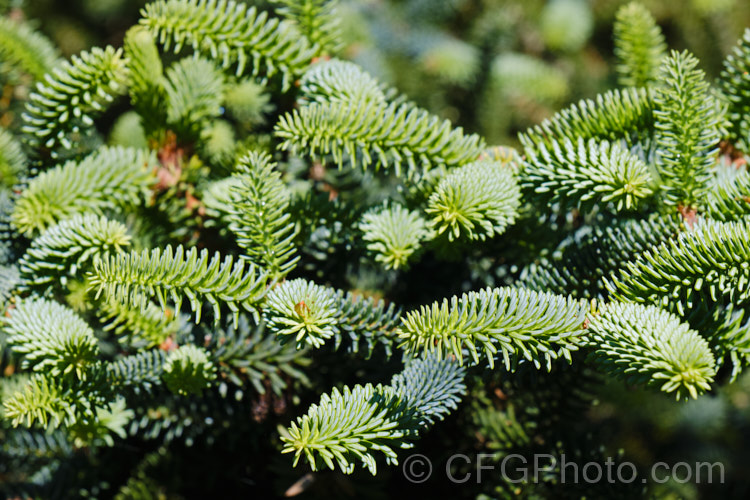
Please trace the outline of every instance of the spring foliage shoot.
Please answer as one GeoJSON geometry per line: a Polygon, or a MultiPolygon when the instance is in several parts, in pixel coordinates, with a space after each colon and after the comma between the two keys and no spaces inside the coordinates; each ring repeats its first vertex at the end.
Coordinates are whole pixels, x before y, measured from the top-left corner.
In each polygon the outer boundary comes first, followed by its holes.
{"type": "MultiPolygon", "coordinates": [[[[398,470],[410,448],[423,445],[437,456],[444,425],[451,450],[605,457],[595,432],[577,425],[608,384],[626,384],[638,394],[656,394],[677,407],[735,381],[750,364],[750,176],[744,156],[750,142],[750,28],[727,58],[717,82],[710,79],[693,53],[669,51],[659,26],[644,6],[633,2],[617,11],[614,33],[617,87],[574,103],[518,134],[518,148],[495,144],[422,106],[357,63],[344,48],[346,6],[331,0],[278,0],[254,6],[232,0],[157,0],[145,6],[119,46],[93,47],[67,59],[30,23],[8,15],[0,22],[0,73],[17,91],[15,108],[0,105],[0,460],[0,492],[15,498],[80,495],[126,498],[189,496],[190,476],[206,477],[217,491],[315,495],[309,484],[342,484],[354,493],[398,470]]],[[[514,78],[550,99],[565,92],[546,63],[510,54],[490,65],[472,44],[426,35],[432,47],[419,56],[425,67],[465,90],[484,82],[499,95],[511,95],[514,78]]],[[[543,39],[550,49],[578,51],[592,32],[591,13],[582,1],[560,0],[542,18],[543,39]]],[[[548,478],[537,484],[507,484],[499,476],[471,494],[565,496],[575,494],[548,478]]],[[[619,485],[582,494],[611,498],[619,485]]],[[[412,0],[409,8],[425,16],[428,8],[412,0]]]]}

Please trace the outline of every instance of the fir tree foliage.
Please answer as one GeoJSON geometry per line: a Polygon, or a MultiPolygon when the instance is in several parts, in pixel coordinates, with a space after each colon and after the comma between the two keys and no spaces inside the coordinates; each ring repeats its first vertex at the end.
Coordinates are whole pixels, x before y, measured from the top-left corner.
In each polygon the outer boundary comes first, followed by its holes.
{"type": "MultiPolygon", "coordinates": [[[[451,24],[456,34],[471,24],[470,40],[420,27],[400,33],[391,19],[345,20],[378,11],[377,1],[365,7],[328,0],[277,0],[252,6],[232,0],[156,0],[143,7],[139,23],[123,31],[122,47],[90,48],[62,62],[49,41],[23,21],[0,19],[0,124],[0,491],[10,497],[183,495],[197,468],[239,479],[269,496],[267,456],[281,452],[312,470],[311,476],[325,488],[360,467],[380,476],[422,438],[437,440],[460,429],[455,450],[601,456],[593,431],[598,401],[618,380],[678,399],[707,400],[705,393],[737,380],[750,362],[750,247],[750,176],[747,169],[750,45],[747,33],[727,60],[715,94],[695,55],[667,51],[665,39],[648,10],[635,2],[619,8],[615,23],[615,73],[622,88],[593,95],[552,114],[562,99],[590,88],[569,87],[571,66],[513,51],[536,47],[551,58],[579,49],[592,34],[594,8],[580,0],[557,0],[531,9],[542,17],[529,38],[513,39],[514,9],[503,6],[475,23],[469,19],[489,2],[393,2],[396,10],[451,24]],[[507,113],[550,117],[518,134],[519,148],[488,144],[472,130],[475,120],[498,122],[507,113]],[[388,75],[389,59],[409,61],[411,71],[388,75]],[[228,452],[209,464],[192,458],[208,449],[228,452]],[[466,100],[483,103],[498,101],[486,109],[464,109],[466,100]],[[365,38],[383,46],[388,58],[368,47],[365,38]]],[[[540,485],[467,486],[467,494],[597,497],[599,490],[574,491],[546,476],[540,485]]]]}
{"type": "Polygon", "coordinates": [[[229,203],[231,210],[228,216],[230,227],[237,237],[237,243],[244,249],[249,260],[267,271],[274,277],[280,277],[290,272],[297,263],[298,258],[295,254],[294,239],[296,235],[296,229],[287,210],[290,202],[290,196],[270,155],[251,151],[239,159],[233,184],[230,188],[229,203]]]}
{"type": "Polygon", "coordinates": [[[0,20],[0,60],[37,79],[41,79],[45,74],[49,72],[58,64],[59,54],[57,49],[52,42],[26,22],[10,19],[3,16],[0,20]]]}
{"type": "Polygon", "coordinates": [[[588,307],[586,303],[557,295],[512,288],[489,288],[442,300],[406,314],[398,334],[403,348],[408,352],[419,352],[434,353],[440,358],[454,356],[462,363],[467,351],[474,363],[479,363],[480,354],[487,358],[487,362],[492,368],[496,357],[500,356],[507,369],[524,359],[539,367],[544,363],[549,368],[553,360],[559,358],[570,359],[571,352],[577,350],[583,341],[583,326],[588,307]]]}
{"type": "Polygon", "coordinates": [[[362,238],[367,242],[367,248],[374,257],[375,261],[381,263],[387,269],[403,269],[408,268],[410,260],[414,259],[421,252],[424,242],[432,238],[433,232],[429,230],[427,221],[417,211],[411,211],[400,205],[394,204],[373,209],[364,214],[358,228],[363,232],[362,238]]]}
{"type": "Polygon", "coordinates": [[[520,203],[520,191],[515,174],[499,162],[480,161],[471,163],[450,171],[438,184],[428,201],[425,211],[430,217],[430,226],[439,234],[446,233],[450,241],[463,237],[470,240],[483,240],[503,233],[515,220],[520,203]]]}
{"type": "Polygon", "coordinates": [[[270,77],[278,73],[282,76],[282,88],[287,89],[291,84],[292,78],[301,73],[315,54],[308,40],[292,23],[270,18],[266,12],[259,12],[257,8],[230,0],[161,0],[147,5],[144,9],[141,24],[148,28],[166,51],[171,49],[176,53],[186,46],[215,61],[224,69],[234,68],[236,76],[243,75],[270,77]]]}
{"type": "Polygon", "coordinates": [[[107,299],[145,309],[149,299],[156,297],[162,309],[166,310],[169,299],[175,304],[175,309],[179,310],[186,296],[195,315],[196,323],[200,322],[203,300],[213,305],[214,321],[218,322],[221,317],[221,304],[226,305],[234,314],[235,320],[241,308],[257,316],[259,303],[266,293],[267,274],[252,264],[247,264],[243,259],[235,260],[230,255],[223,258],[217,253],[211,257],[206,249],[199,252],[194,248],[187,250],[179,245],[175,250],[168,246],[164,251],[157,248],[114,255],[97,261],[90,276],[90,287],[97,291],[97,296],[104,292],[107,299]]]}
{"type": "Polygon", "coordinates": [[[675,393],[676,398],[691,396],[695,398],[701,393],[709,390],[715,374],[715,361],[707,343],[696,331],[691,329],[676,316],[658,307],[618,303],[607,304],[592,316],[587,329],[591,332],[589,340],[594,349],[592,353],[606,368],[608,372],[617,374],[631,383],[661,384],[660,389],[667,393],[675,393]]]}
{"type": "Polygon", "coordinates": [[[34,235],[63,220],[89,211],[100,214],[108,210],[137,205],[147,198],[150,186],[155,182],[156,158],[151,152],[129,148],[106,147],[100,149],[78,162],[71,160],[39,174],[30,183],[15,203],[11,221],[17,229],[28,236],[34,235]]]}
{"type": "Polygon", "coordinates": [[[90,133],[94,117],[99,113],[119,95],[125,92],[129,73],[122,51],[109,46],[104,49],[96,48],[73,57],[45,75],[44,79],[38,83],[26,106],[26,111],[23,116],[25,124],[22,129],[29,144],[35,148],[48,150],[53,158],[59,156],[56,150],[56,146],[66,149],[73,147],[78,141],[73,135],[84,136],[90,133]]]}
{"type": "Polygon", "coordinates": [[[612,203],[618,211],[635,208],[640,200],[646,198],[653,193],[651,186],[654,180],[647,166],[641,159],[625,150],[617,144],[604,141],[598,142],[594,139],[586,141],[579,137],[575,143],[566,138],[562,144],[555,141],[549,151],[543,144],[539,146],[538,151],[530,150],[522,176],[524,186],[530,189],[549,204],[558,203],[572,205],[578,208],[589,208],[596,203],[612,203]]]}

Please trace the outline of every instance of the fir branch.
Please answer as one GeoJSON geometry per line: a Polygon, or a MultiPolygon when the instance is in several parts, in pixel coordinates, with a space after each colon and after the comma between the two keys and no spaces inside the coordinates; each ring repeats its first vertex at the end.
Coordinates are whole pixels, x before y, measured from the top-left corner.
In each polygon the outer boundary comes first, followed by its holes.
{"type": "Polygon", "coordinates": [[[582,209],[590,209],[596,203],[612,203],[618,211],[635,208],[640,200],[646,198],[654,192],[650,188],[654,181],[646,164],[633,154],[623,149],[616,143],[611,144],[606,141],[598,142],[595,138],[587,141],[579,137],[576,143],[566,138],[560,143],[555,141],[549,150],[541,143],[536,150],[531,148],[526,150],[528,156],[521,174],[523,187],[533,191],[536,197],[549,206],[556,203],[561,203],[566,206],[572,205],[582,209]]]}
{"type": "Polygon", "coordinates": [[[124,49],[130,71],[129,90],[130,99],[142,122],[144,127],[148,133],[153,133],[163,125],[164,119],[164,109],[167,98],[165,87],[165,81],[162,62],[153,37],[149,31],[141,26],[134,26],[127,31],[124,40],[124,49]]]}
{"type": "Polygon", "coordinates": [[[437,354],[438,358],[455,356],[462,364],[466,349],[475,363],[479,363],[479,348],[487,358],[490,367],[494,367],[494,361],[499,350],[507,370],[524,358],[539,368],[544,361],[549,371],[553,359],[564,358],[570,360],[570,352],[578,349],[584,334],[583,326],[587,309],[585,302],[551,294],[511,288],[488,288],[453,297],[405,314],[398,334],[403,348],[409,353],[419,351],[437,354]]]}
{"type": "Polygon", "coordinates": [[[667,47],[661,30],[645,7],[636,1],[618,8],[614,25],[614,52],[618,60],[617,68],[619,85],[626,87],[644,87],[655,83],[659,77],[659,69],[667,52],[667,47]]]}
{"type": "Polygon", "coordinates": [[[297,232],[294,222],[290,222],[290,215],[288,211],[290,196],[276,168],[276,164],[267,153],[249,152],[240,159],[237,166],[238,173],[233,176],[235,180],[230,187],[230,194],[228,198],[230,227],[237,237],[237,244],[244,249],[249,260],[267,270],[270,276],[278,279],[289,273],[295,266],[299,258],[296,254],[294,242],[297,232]]]}
{"type": "Polygon", "coordinates": [[[12,425],[17,426],[25,422],[25,427],[31,427],[34,423],[38,423],[45,427],[49,424],[53,429],[61,424],[76,421],[75,408],[64,399],[61,390],[55,382],[40,374],[35,374],[22,389],[7,400],[3,401],[5,418],[11,419],[12,425]]]}
{"type": "Polygon", "coordinates": [[[416,258],[423,248],[424,242],[432,238],[433,233],[428,229],[426,221],[415,211],[410,211],[400,205],[395,205],[374,208],[364,214],[358,226],[363,233],[362,238],[367,242],[367,248],[374,257],[374,261],[382,263],[384,269],[408,269],[409,261],[416,258]]]}
{"type": "Polygon", "coordinates": [[[19,266],[24,280],[24,287],[47,286],[58,279],[64,287],[69,277],[74,277],[83,272],[95,259],[105,257],[110,253],[120,252],[130,245],[130,236],[127,229],[122,223],[92,214],[75,216],[47,229],[39,236],[33,240],[31,245],[19,262],[19,266]]]}
{"type": "Polygon", "coordinates": [[[705,202],[705,210],[707,215],[714,219],[724,221],[737,220],[750,214],[750,173],[747,169],[747,165],[736,165],[727,158],[723,156],[715,163],[705,202]]]}
{"type": "Polygon", "coordinates": [[[354,471],[355,461],[361,462],[374,476],[377,472],[375,451],[384,454],[387,464],[398,465],[398,460],[394,448],[410,448],[420,432],[455,408],[466,388],[463,382],[464,372],[456,363],[431,357],[408,360],[403,371],[392,378],[390,386],[357,385],[352,388],[345,386],[340,393],[335,387],[330,394],[324,394],[318,404],[314,404],[286,430],[282,430],[283,453],[295,453],[294,466],[303,455],[314,471],[325,465],[334,470],[334,461],[344,473],[349,474],[354,471]]]}
{"type": "Polygon", "coordinates": [[[190,46],[193,50],[214,61],[224,69],[235,67],[237,77],[247,72],[253,76],[270,77],[280,72],[282,78],[282,90],[287,90],[294,78],[302,72],[314,56],[314,51],[305,37],[301,35],[293,24],[268,17],[267,13],[231,0],[158,0],[143,8],[141,24],[149,29],[166,51],[172,49],[176,54],[185,46],[190,46]]]}
{"type": "Polygon", "coordinates": [[[105,106],[112,102],[115,97],[125,91],[129,73],[121,50],[109,46],[104,49],[96,48],[73,57],[56,68],[37,84],[35,90],[31,95],[23,115],[25,139],[33,147],[48,150],[51,158],[57,158],[59,154],[58,148],[71,149],[78,140],[74,135],[79,134],[86,134],[93,125],[93,118],[104,110],[105,106]]]}
{"type": "Polygon", "coordinates": [[[282,345],[294,339],[299,350],[306,344],[316,347],[320,347],[339,330],[337,325],[338,313],[333,294],[326,288],[302,279],[298,279],[285,282],[275,288],[268,294],[265,306],[268,327],[280,338],[282,345]]]}
{"type": "Polygon", "coordinates": [[[485,145],[481,138],[473,134],[464,135],[462,128],[453,128],[450,123],[413,106],[393,104],[387,106],[375,102],[362,101],[351,103],[340,102],[314,103],[303,107],[281,117],[275,128],[275,135],[282,140],[281,149],[315,158],[330,154],[340,169],[347,157],[353,168],[370,166],[395,168],[396,174],[400,175],[402,165],[407,165],[410,171],[432,168],[441,165],[456,166],[476,159],[485,145]]]}
{"type": "Polygon", "coordinates": [[[404,370],[393,377],[391,384],[397,394],[401,395],[406,400],[409,407],[415,409],[420,416],[420,425],[426,427],[444,419],[447,414],[456,409],[461,398],[466,391],[466,386],[464,382],[465,370],[457,362],[449,360],[439,360],[433,356],[428,356],[424,358],[413,358],[407,359],[404,370]]]}
{"type": "Polygon", "coordinates": [[[189,343],[169,353],[164,364],[162,377],[169,390],[179,395],[200,394],[202,390],[210,386],[212,381],[216,378],[216,369],[205,350],[189,343]]]}
{"type": "Polygon", "coordinates": [[[222,111],[221,106],[223,99],[224,85],[224,77],[221,71],[210,61],[201,57],[193,57],[179,60],[166,71],[166,80],[164,84],[165,100],[167,108],[167,122],[180,130],[195,135],[204,127],[204,121],[219,116],[222,111]]]}
{"type": "Polygon", "coordinates": [[[142,351],[136,354],[122,357],[107,364],[106,369],[106,375],[108,383],[118,390],[130,389],[137,393],[143,391],[148,392],[162,383],[162,376],[167,355],[162,349],[153,349],[152,350],[142,351]]]}
{"type": "Polygon", "coordinates": [[[658,384],[663,392],[674,393],[678,400],[684,395],[697,398],[698,394],[709,390],[715,374],[715,361],[706,341],[679,318],[657,307],[615,302],[602,306],[598,313],[590,316],[588,344],[594,349],[593,358],[603,366],[607,372],[616,374],[630,383],[658,384]]]}
{"type": "Polygon", "coordinates": [[[29,237],[67,218],[86,213],[102,214],[105,209],[115,209],[123,206],[139,204],[147,195],[150,185],[154,182],[157,162],[154,155],[148,152],[129,148],[113,147],[103,147],[79,162],[71,161],[42,173],[33,179],[17,200],[12,216],[12,222],[20,231],[29,237]]]}
{"type": "Polygon", "coordinates": [[[97,298],[104,290],[106,298],[144,309],[148,299],[156,296],[162,309],[166,310],[168,297],[174,302],[176,311],[180,311],[184,296],[188,298],[196,323],[200,322],[202,302],[206,301],[212,305],[214,313],[214,323],[218,322],[221,316],[220,306],[225,303],[233,313],[236,321],[241,307],[258,318],[257,307],[266,294],[267,274],[241,259],[235,262],[231,256],[222,257],[217,253],[209,259],[209,253],[205,248],[199,254],[196,248],[185,251],[181,245],[174,250],[169,246],[164,250],[156,249],[120,254],[96,262],[90,277],[90,286],[97,290],[97,298]]]}
{"type": "Polygon", "coordinates": [[[656,142],[658,150],[656,166],[664,181],[664,200],[666,204],[694,207],[702,205],[711,176],[710,171],[721,135],[721,121],[703,72],[697,68],[698,60],[688,52],[678,53],[673,51],[664,64],[665,87],[657,89],[655,96],[656,142]]]}
{"type": "Polygon", "coordinates": [[[16,353],[23,355],[23,366],[32,366],[35,371],[45,371],[54,377],[73,373],[79,380],[86,380],[88,370],[96,360],[99,352],[98,342],[91,328],[77,315],[70,309],[55,302],[44,299],[31,299],[18,302],[4,322],[3,330],[7,337],[7,342],[16,353]]]}
{"type": "MultiPolygon", "coordinates": [[[[303,385],[309,385],[309,380],[303,369],[312,363],[308,349],[298,349],[294,343],[281,344],[274,333],[267,329],[264,321],[254,325],[246,315],[240,315],[237,327],[230,324],[218,330],[213,330],[208,334],[209,340],[207,348],[218,369],[218,378],[238,388],[244,388],[248,381],[257,393],[266,394],[269,388],[274,394],[279,395],[289,386],[289,379],[299,382],[303,385]]],[[[226,391],[230,388],[225,384],[219,388],[226,391]]]]}
{"type": "Polygon", "coordinates": [[[653,91],[642,88],[628,88],[620,90],[613,90],[597,96],[595,100],[586,99],[574,104],[519,135],[519,140],[527,150],[543,145],[549,149],[553,147],[554,142],[576,138],[615,141],[624,139],[629,145],[646,140],[653,136],[654,111],[653,91]]]}
{"type": "Polygon", "coordinates": [[[428,201],[425,211],[431,219],[430,224],[438,235],[446,232],[450,241],[463,237],[472,240],[483,240],[502,234],[508,226],[513,224],[517,216],[521,195],[517,180],[511,169],[505,167],[499,162],[479,161],[451,170],[438,184],[428,201]]]}
{"type": "Polygon", "coordinates": [[[750,222],[744,221],[720,223],[713,221],[700,221],[691,231],[683,232],[675,239],[667,241],[643,253],[636,259],[624,264],[622,271],[610,279],[605,279],[606,285],[612,296],[620,300],[659,305],[667,309],[673,308],[681,315],[702,300],[721,301],[725,298],[736,303],[745,303],[750,297],[750,269],[747,264],[750,259],[750,222]]]}
{"type": "Polygon", "coordinates": [[[306,105],[312,102],[317,102],[323,104],[329,102],[356,103],[364,101],[385,104],[387,99],[386,90],[378,81],[366,72],[358,65],[351,62],[335,59],[320,61],[314,64],[305,72],[300,81],[300,102],[306,105]]]}
{"type": "Polygon", "coordinates": [[[392,387],[368,384],[364,386],[358,385],[351,388],[345,386],[341,392],[335,387],[330,394],[323,394],[319,403],[311,406],[306,414],[300,417],[280,436],[284,446],[282,453],[295,453],[294,466],[303,455],[314,471],[325,465],[335,470],[334,461],[345,474],[353,472],[356,460],[361,461],[374,476],[378,472],[373,452],[379,452],[385,455],[387,464],[398,464],[394,447],[408,448],[418,432],[418,425],[413,411],[392,387]]]}
{"type": "Polygon", "coordinates": [[[164,311],[153,303],[147,303],[145,310],[132,308],[129,304],[125,304],[115,301],[101,301],[96,310],[97,316],[105,323],[101,329],[106,332],[112,331],[128,343],[139,347],[143,344],[147,347],[154,347],[159,346],[169,338],[175,335],[179,328],[180,324],[174,312],[170,310],[164,311]]]}

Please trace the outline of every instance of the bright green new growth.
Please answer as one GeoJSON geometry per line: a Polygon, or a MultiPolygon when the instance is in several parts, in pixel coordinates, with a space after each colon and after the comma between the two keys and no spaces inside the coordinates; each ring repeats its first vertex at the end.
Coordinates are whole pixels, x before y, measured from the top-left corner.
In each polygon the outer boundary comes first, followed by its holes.
{"type": "Polygon", "coordinates": [[[3,16],[0,20],[0,60],[11,65],[11,67],[16,67],[21,71],[29,74],[36,79],[40,79],[58,64],[58,50],[49,40],[24,22],[16,21],[3,16]]]}
{"type": "Polygon", "coordinates": [[[708,391],[716,373],[714,357],[709,348],[708,343],[678,317],[657,307],[614,302],[601,307],[598,313],[590,315],[588,345],[593,348],[592,355],[609,373],[616,373],[629,383],[650,384],[661,384],[660,389],[667,393],[674,393],[677,399],[689,396],[695,399],[701,393],[708,391]]]}
{"type": "Polygon", "coordinates": [[[363,234],[362,239],[367,242],[367,248],[374,257],[375,261],[381,263],[387,269],[406,269],[409,265],[409,261],[415,258],[422,249],[425,241],[431,239],[433,233],[427,228],[427,223],[418,212],[409,210],[400,205],[393,205],[373,209],[364,214],[358,227],[363,234]]]}
{"type": "Polygon", "coordinates": [[[440,358],[454,356],[462,363],[466,350],[475,364],[479,362],[479,354],[485,355],[490,367],[494,367],[495,358],[500,352],[507,370],[522,360],[532,362],[538,369],[544,361],[548,369],[554,359],[563,358],[570,360],[570,352],[578,349],[584,334],[583,326],[588,307],[585,302],[552,294],[512,288],[489,288],[446,299],[407,313],[403,320],[398,334],[401,344],[407,353],[422,351],[435,354],[440,358]]]}
{"type": "Polygon", "coordinates": [[[129,72],[122,54],[122,50],[109,46],[104,49],[95,48],[72,58],[45,75],[45,79],[38,83],[27,104],[23,117],[25,125],[21,129],[27,134],[25,140],[34,148],[44,148],[53,159],[60,155],[56,148],[71,149],[78,140],[75,135],[86,135],[93,126],[93,118],[126,89],[129,72]]]}
{"type": "Polygon", "coordinates": [[[122,223],[91,214],[75,216],[49,228],[33,240],[31,245],[19,262],[20,270],[24,279],[24,287],[47,285],[58,280],[64,287],[68,278],[79,276],[96,258],[105,258],[108,254],[121,252],[130,245],[131,238],[126,227],[122,223]]]}
{"type": "Polygon", "coordinates": [[[294,340],[299,350],[307,344],[316,348],[322,346],[325,341],[340,331],[337,325],[338,313],[335,298],[326,288],[302,279],[297,279],[283,283],[269,292],[265,306],[267,318],[267,323],[271,331],[276,333],[282,343],[294,340]]]}
{"type": "Polygon", "coordinates": [[[12,425],[16,426],[23,424],[27,427],[31,427],[34,423],[38,423],[45,427],[49,424],[54,428],[65,422],[74,422],[76,418],[75,413],[75,407],[67,402],[63,397],[57,383],[40,374],[36,374],[28,380],[26,385],[3,402],[4,408],[4,417],[10,420],[12,425]]]}
{"type": "Polygon", "coordinates": [[[429,199],[425,211],[430,218],[430,226],[439,234],[447,233],[448,239],[452,241],[462,237],[471,240],[484,240],[503,233],[515,220],[520,203],[521,195],[517,180],[512,170],[499,162],[487,161],[477,161],[450,171],[439,183],[429,199]]]}
{"type": "Polygon", "coordinates": [[[181,245],[174,250],[169,246],[164,250],[156,248],[140,252],[122,253],[96,262],[90,278],[90,287],[97,290],[97,297],[104,291],[107,299],[144,309],[151,298],[156,297],[164,311],[167,307],[168,298],[175,304],[175,309],[179,311],[185,296],[189,300],[197,324],[200,320],[203,301],[209,302],[213,308],[215,324],[221,317],[220,307],[224,303],[234,314],[235,322],[241,307],[257,317],[259,304],[266,294],[267,275],[255,266],[240,259],[235,262],[231,256],[222,257],[217,253],[209,259],[209,253],[205,248],[199,253],[195,247],[186,251],[181,245]]]}
{"type": "Polygon", "coordinates": [[[234,66],[237,77],[248,72],[251,76],[271,77],[280,72],[282,78],[282,89],[287,90],[296,76],[302,73],[314,55],[314,51],[305,37],[301,35],[293,24],[268,17],[268,12],[260,12],[254,7],[228,0],[161,0],[147,5],[142,12],[141,24],[149,29],[165,50],[172,49],[177,54],[185,45],[206,57],[216,61],[224,70],[234,66]]]}
{"type": "Polygon", "coordinates": [[[750,77],[750,28],[746,28],[742,37],[738,42],[732,53],[727,56],[723,63],[724,67],[718,83],[728,104],[728,117],[731,124],[729,128],[729,137],[736,142],[739,148],[746,151],[750,150],[750,77]]]}
{"type": "Polygon", "coordinates": [[[297,154],[318,158],[324,155],[331,155],[340,169],[347,158],[352,168],[371,166],[393,168],[399,176],[404,163],[411,172],[443,165],[456,166],[476,159],[484,147],[484,141],[477,135],[464,135],[461,128],[454,129],[448,121],[443,121],[423,110],[409,105],[395,103],[388,105],[370,101],[348,102],[335,101],[324,103],[312,103],[281,117],[275,128],[275,135],[282,140],[281,149],[297,154]]]}
{"type": "Polygon", "coordinates": [[[352,388],[345,386],[341,392],[335,387],[330,394],[324,394],[319,403],[311,406],[307,414],[297,418],[288,429],[282,431],[283,453],[295,453],[295,465],[303,455],[314,471],[325,465],[332,469],[337,465],[346,474],[353,473],[356,461],[361,462],[374,476],[377,472],[374,451],[385,455],[387,464],[398,465],[398,458],[393,448],[410,448],[420,432],[444,417],[448,410],[456,407],[466,389],[463,379],[464,371],[454,362],[429,357],[408,360],[402,372],[394,376],[390,386],[357,385],[352,388]]]}
{"type": "Polygon", "coordinates": [[[103,147],[79,162],[69,161],[40,174],[33,179],[16,202],[12,217],[12,222],[18,230],[28,236],[36,234],[64,219],[88,212],[102,214],[104,210],[116,209],[123,206],[136,205],[144,198],[150,187],[155,181],[156,160],[154,153],[130,148],[112,147],[103,147]]]}
{"type": "Polygon", "coordinates": [[[692,230],[681,233],[678,238],[665,242],[641,254],[639,258],[624,264],[620,273],[607,282],[607,287],[615,298],[622,300],[656,304],[684,315],[685,309],[690,309],[701,300],[710,300],[715,303],[727,298],[737,304],[746,303],[750,295],[750,227],[747,220],[733,222],[699,221],[692,230]]]}
{"type": "Polygon", "coordinates": [[[55,302],[44,299],[32,299],[19,302],[5,321],[2,329],[7,337],[7,341],[15,353],[22,355],[24,366],[32,367],[36,371],[42,371],[54,377],[73,373],[79,380],[86,379],[88,370],[98,355],[98,342],[91,328],[77,315],[71,310],[55,302]]]}
{"type": "Polygon", "coordinates": [[[26,172],[27,166],[27,160],[20,143],[14,137],[10,132],[0,127],[0,188],[10,188],[14,186],[26,172]]]}
{"type": "Polygon", "coordinates": [[[657,152],[656,166],[664,181],[664,203],[686,207],[702,206],[711,176],[710,171],[721,134],[721,118],[717,113],[717,109],[702,70],[696,69],[699,60],[687,52],[679,53],[673,52],[663,65],[665,87],[657,88],[655,96],[655,120],[657,152]]]}
{"type": "Polygon", "coordinates": [[[647,9],[638,2],[632,2],[619,8],[617,12],[614,27],[615,54],[618,59],[617,69],[619,85],[627,87],[643,87],[656,83],[659,77],[659,69],[667,52],[667,47],[661,30],[647,9]]]}
{"type": "Polygon", "coordinates": [[[270,155],[251,151],[238,160],[237,171],[230,186],[228,199],[230,228],[237,238],[238,245],[244,249],[248,259],[268,272],[271,277],[280,278],[293,270],[298,260],[294,241],[297,231],[288,211],[290,195],[270,155]]]}
{"type": "Polygon", "coordinates": [[[164,364],[162,376],[167,387],[173,392],[181,395],[198,394],[210,386],[211,381],[216,378],[216,368],[209,359],[205,350],[189,343],[169,353],[164,364]]]}
{"type": "Polygon", "coordinates": [[[611,144],[606,141],[599,142],[593,138],[587,141],[579,137],[576,144],[566,137],[562,142],[554,141],[549,149],[543,144],[539,144],[538,149],[526,148],[528,156],[521,176],[523,185],[548,204],[561,203],[565,205],[588,209],[597,203],[612,203],[617,211],[634,209],[640,200],[652,194],[650,187],[654,182],[647,166],[641,159],[622,148],[616,143],[611,144]]]}
{"type": "Polygon", "coordinates": [[[397,457],[394,447],[409,448],[418,431],[413,412],[391,387],[368,384],[364,386],[358,385],[351,389],[346,385],[341,392],[335,387],[330,394],[323,394],[319,403],[311,405],[306,415],[300,417],[280,436],[284,446],[282,453],[295,453],[294,466],[303,454],[313,470],[319,470],[323,464],[335,470],[334,461],[345,474],[353,472],[355,465],[354,459],[360,459],[374,476],[378,470],[373,452],[385,454],[387,464],[397,464],[397,457]]]}

